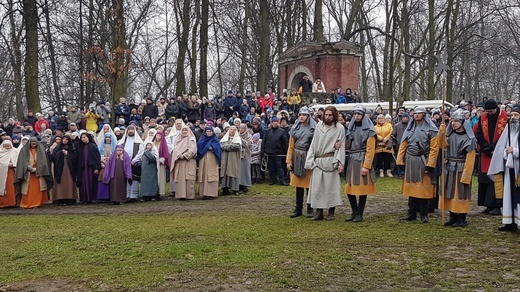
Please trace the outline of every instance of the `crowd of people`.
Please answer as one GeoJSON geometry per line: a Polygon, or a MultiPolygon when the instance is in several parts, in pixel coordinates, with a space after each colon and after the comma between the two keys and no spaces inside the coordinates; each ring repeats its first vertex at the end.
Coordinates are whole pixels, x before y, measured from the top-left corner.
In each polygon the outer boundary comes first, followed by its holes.
{"type": "Polygon", "coordinates": [[[477,105],[462,100],[453,111],[428,110],[422,107],[411,109],[399,108],[393,116],[379,108],[372,112],[359,104],[351,112],[341,113],[332,105],[314,111],[303,104],[297,90],[291,91],[287,96],[277,97],[270,89],[266,94],[246,92],[245,96],[229,91],[226,97],[210,99],[189,95],[156,102],[149,98],[138,105],[123,98],[114,107],[103,101],[83,111],[71,105],[66,112],[57,115],[49,110],[45,115],[29,111],[23,122],[8,118],[0,130],[0,207],[36,208],[49,201],[59,205],[100,202],[116,204],[144,201],[156,201],[168,196],[183,200],[201,199],[210,200],[222,195],[247,193],[252,184],[265,182],[296,187],[296,206],[291,218],[302,216],[306,205],[306,215],[312,220],[335,219],[335,207],[342,205],[342,195],[346,194],[353,213],[345,221],[362,222],[368,195],[376,194],[377,175],[403,178],[403,195],[409,196],[407,216],[402,221],[416,220],[418,212],[423,223],[429,222],[428,213],[437,208],[451,212],[446,226],[467,227],[472,177],[476,167],[478,175],[478,205],[486,207],[484,214],[503,215],[504,231],[516,231],[519,218],[516,182],[520,166],[518,140],[520,108],[508,101],[500,104],[490,98],[477,105]],[[110,122],[113,114],[116,122],[113,126],[110,122]],[[342,173],[346,182],[342,188],[342,173]]]}

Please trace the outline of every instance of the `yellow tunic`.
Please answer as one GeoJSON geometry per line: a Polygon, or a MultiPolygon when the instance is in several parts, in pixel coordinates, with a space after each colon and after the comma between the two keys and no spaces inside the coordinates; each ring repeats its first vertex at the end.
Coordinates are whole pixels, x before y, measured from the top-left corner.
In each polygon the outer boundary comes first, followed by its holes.
{"type": "MultiPolygon", "coordinates": [[[[418,183],[406,182],[406,179],[403,179],[402,190],[403,195],[406,196],[425,199],[431,199],[435,197],[436,192],[436,188],[431,182],[430,175],[435,175],[433,174],[423,175],[423,181],[418,183]]],[[[436,166],[439,149],[438,142],[439,140],[437,135],[430,140],[430,151],[426,162],[426,166],[435,168],[436,166]]],[[[405,165],[405,160],[406,150],[408,146],[408,141],[404,141],[400,144],[398,155],[395,163],[399,166],[405,165]]],[[[418,171],[425,172],[425,169],[419,168],[421,169],[413,169],[405,168],[405,177],[408,172],[413,171],[418,171]]]]}
{"type": "MultiPolygon", "coordinates": [[[[376,185],[374,181],[372,181],[370,173],[368,175],[364,176],[360,174],[360,178],[361,184],[359,185],[354,185],[348,182],[345,186],[345,193],[352,195],[368,195],[376,193],[376,185]],[[367,181],[367,184],[362,183],[366,177],[367,181]]],[[[362,168],[366,168],[371,170],[375,154],[376,138],[373,136],[368,138],[366,145],[366,149],[365,156],[362,166],[362,168]]],[[[350,182],[355,181],[351,177],[350,182]]]]}
{"type": "MultiPolygon", "coordinates": [[[[291,170],[290,175],[290,185],[293,186],[303,188],[309,188],[311,175],[311,171],[307,170],[306,171],[305,176],[301,177],[295,176],[291,170]]],[[[295,144],[293,137],[290,137],[289,141],[289,145],[286,157],[286,163],[293,163],[293,156],[295,144]]]]}

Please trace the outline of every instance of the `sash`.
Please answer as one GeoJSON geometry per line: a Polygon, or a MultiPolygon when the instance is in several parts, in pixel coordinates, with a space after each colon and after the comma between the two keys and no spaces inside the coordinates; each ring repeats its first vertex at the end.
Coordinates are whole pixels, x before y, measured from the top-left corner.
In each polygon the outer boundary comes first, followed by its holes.
{"type": "MultiPolygon", "coordinates": [[[[501,110],[498,118],[496,126],[494,130],[494,136],[493,141],[490,141],[489,134],[489,124],[488,120],[487,113],[483,113],[481,117],[481,126],[484,139],[490,144],[492,143],[496,143],[500,137],[505,128],[507,124],[507,116],[506,112],[501,110]]],[[[487,174],[491,161],[491,157],[481,152],[481,171],[487,174]]]]}

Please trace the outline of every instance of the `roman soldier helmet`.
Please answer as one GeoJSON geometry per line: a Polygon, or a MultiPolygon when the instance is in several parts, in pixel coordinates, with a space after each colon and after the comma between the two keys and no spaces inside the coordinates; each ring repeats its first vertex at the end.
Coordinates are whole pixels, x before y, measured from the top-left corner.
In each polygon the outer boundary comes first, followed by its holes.
{"type": "Polygon", "coordinates": [[[416,106],[414,109],[414,113],[420,113],[427,114],[426,108],[422,106],[416,106]]]}

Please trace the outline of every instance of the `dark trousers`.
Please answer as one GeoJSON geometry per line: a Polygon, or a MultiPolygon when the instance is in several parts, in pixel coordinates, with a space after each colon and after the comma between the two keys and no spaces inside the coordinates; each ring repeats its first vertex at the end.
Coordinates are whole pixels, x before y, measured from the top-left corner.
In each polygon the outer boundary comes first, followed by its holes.
{"type": "Polygon", "coordinates": [[[282,156],[268,156],[268,166],[269,176],[270,182],[275,182],[275,177],[278,176],[279,180],[280,184],[281,183],[285,182],[285,178],[284,173],[282,166],[282,156]]]}
{"type": "Polygon", "coordinates": [[[382,153],[377,153],[375,156],[377,163],[377,167],[380,171],[381,169],[385,171],[392,169],[391,168],[391,164],[393,157],[391,153],[381,152],[382,153]]]}

